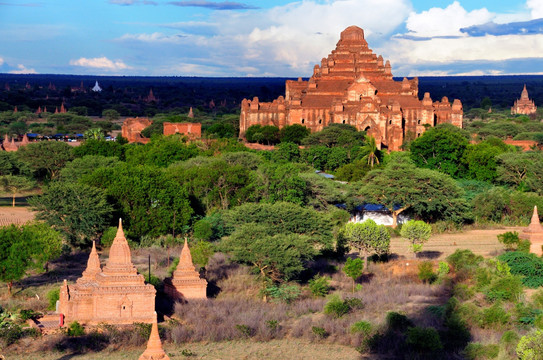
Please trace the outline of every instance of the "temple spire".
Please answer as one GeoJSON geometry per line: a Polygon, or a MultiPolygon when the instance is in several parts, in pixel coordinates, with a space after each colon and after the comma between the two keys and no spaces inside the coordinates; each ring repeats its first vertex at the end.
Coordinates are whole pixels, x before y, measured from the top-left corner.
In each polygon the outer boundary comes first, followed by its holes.
{"type": "Polygon", "coordinates": [[[99,257],[96,248],[96,244],[94,240],[93,243],[92,249],[87,262],[87,268],[83,271],[82,278],[78,279],[79,280],[83,279],[86,280],[93,280],[95,279],[97,274],[98,274],[102,271],[101,269],[99,257]]]}
{"type": "Polygon", "coordinates": [[[139,358],[139,360],[168,360],[170,359],[163,349],[158,330],[157,317],[156,311],[155,313],[154,321],[153,321],[150,335],[146,350],[144,352],[139,358]]]}
{"type": "Polygon", "coordinates": [[[188,241],[186,237],[185,240],[184,245],[183,247],[180,256],[178,265],[176,269],[176,272],[184,273],[188,272],[192,273],[195,272],[195,267],[193,264],[191,253],[188,245],[188,241]]]}
{"type": "Polygon", "coordinates": [[[131,252],[123,230],[122,221],[123,220],[119,219],[119,226],[117,232],[110,249],[109,256],[108,260],[104,269],[104,273],[114,274],[129,273],[138,273],[131,261],[131,252]]]}

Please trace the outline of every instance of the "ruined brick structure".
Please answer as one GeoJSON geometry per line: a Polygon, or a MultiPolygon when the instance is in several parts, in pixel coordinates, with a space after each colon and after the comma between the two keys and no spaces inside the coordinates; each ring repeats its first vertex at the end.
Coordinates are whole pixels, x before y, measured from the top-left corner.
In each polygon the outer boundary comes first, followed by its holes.
{"type": "Polygon", "coordinates": [[[539,217],[538,215],[537,206],[534,206],[533,214],[532,216],[530,225],[526,228],[523,231],[519,237],[522,239],[524,239],[531,241],[530,252],[540,256],[543,254],[543,228],[540,223],[539,217]]]}
{"type": "Polygon", "coordinates": [[[86,325],[95,325],[102,322],[110,324],[131,324],[135,322],[151,323],[156,320],[155,307],[155,298],[156,290],[151,284],[145,284],[143,275],[139,274],[131,261],[131,252],[123,231],[121,221],[115,238],[110,249],[109,258],[103,270],[100,265],[100,261],[94,244],[88,260],[86,269],[74,285],[68,285],[66,279],[61,287],[58,311],[65,316],[65,323],[76,321],[86,325]]]}
{"type": "Polygon", "coordinates": [[[154,321],[153,321],[150,335],[146,349],[142,355],[137,360],[168,360],[170,359],[163,349],[159,334],[157,320],[156,315],[156,311],[155,314],[154,321]]]}
{"type": "Polygon", "coordinates": [[[287,125],[301,124],[315,131],[321,131],[325,126],[335,123],[349,124],[375,137],[378,147],[384,146],[391,150],[399,150],[406,135],[419,136],[425,131],[426,127],[444,123],[450,123],[458,127],[462,127],[463,109],[460,100],[456,100],[451,104],[447,98],[434,102],[427,92],[421,101],[418,97],[418,78],[395,81],[392,74],[390,62],[374,54],[368,46],[362,29],[353,25],[343,31],[335,49],[327,58],[323,58],[320,65],[315,65],[311,78],[306,82],[301,79],[297,81],[287,80],[285,96],[281,96],[270,103],[259,102],[258,97],[251,100],[243,99],[240,118],[240,136],[244,137],[246,130],[252,125],[274,125],[281,128],[287,125]]]}
{"type": "Polygon", "coordinates": [[[207,280],[201,279],[199,273],[195,270],[187,240],[186,238],[180,257],[178,265],[171,278],[166,279],[164,285],[164,292],[173,299],[182,299],[186,300],[193,299],[206,299],[207,280]]]}
{"type": "Polygon", "coordinates": [[[146,128],[153,123],[147,118],[141,118],[137,117],[135,118],[127,118],[124,122],[122,126],[122,136],[128,140],[128,142],[132,143],[134,142],[145,143],[149,141],[149,139],[142,137],[141,132],[146,128]]]}
{"type": "Polygon", "coordinates": [[[191,139],[201,138],[201,123],[174,123],[164,122],[163,125],[164,128],[163,133],[165,136],[172,135],[177,133],[186,135],[191,139]]]}
{"type": "Polygon", "coordinates": [[[527,89],[525,84],[519,100],[518,98],[511,109],[511,114],[517,114],[530,115],[536,113],[537,109],[533,100],[530,100],[527,89]]]}
{"type": "Polygon", "coordinates": [[[3,141],[2,146],[5,151],[10,152],[17,151],[18,149],[17,144],[16,146],[15,141],[13,137],[10,142],[9,138],[8,140],[8,135],[6,134],[3,141]]]}

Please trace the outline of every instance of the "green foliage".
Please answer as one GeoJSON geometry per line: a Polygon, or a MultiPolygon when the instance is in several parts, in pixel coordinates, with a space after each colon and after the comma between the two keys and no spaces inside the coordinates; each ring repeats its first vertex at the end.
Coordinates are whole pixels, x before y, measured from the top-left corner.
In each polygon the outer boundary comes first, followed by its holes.
{"type": "Polygon", "coordinates": [[[108,227],[103,233],[100,239],[100,244],[105,247],[110,247],[112,244],[117,232],[117,228],[115,227],[108,227]]]}
{"type": "Polygon", "coordinates": [[[350,222],[346,224],[343,230],[343,234],[347,240],[349,247],[356,250],[366,258],[366,267],[367,265],[367,257],[374,253],[378,255],[383,255],[389,253],[390,241],[390,233],[384,225],[377,225],[374,220],[369,219],[362,223],[358,223],[350,222]]]}
{"type": "Polygon", "coordinates": [[[64,142],[50,141],[41,141],[28,144],[17,151],[17,155],[21,161],[26,162],[34,172],[37,177],[45,177],[52,180],[57,178],[62,168],[70,161],[74,158],[72,147],[64,142]],[[43,155],[47,153],[47,157],[43,155]]]}
{"type": "Polygon", "coordinates": [[[322,339],[326,338],[329,334],[328,333],[324,328],[320,327],[312,326],[312,333],[318,338],[322,339]]]}
{"type": "Polygon", "coordinates": [[[4,175],[0,177],[0,189],[11,194],[12,194],[12,206],[15,206],[15,198],[16,194],[25,191],[30,190],[35,187],[35,182],[23,176],[11,175],[4,175]]]}
{"type": "Polygon", "coordinates": [[[513,252],[508,252],[503,254],[498,257],[498,260],[507,263],[510,268],[511,274],[523,276],[522,283],[526,286],[532,288],[537,288],[543,285],[543,259],[542,259],[534,254],[518,251],[513,252]]]}
{"type": "Polygon", "coordinates": [[[418,275],[419,279],[425,283],[430,283],[434,282],[437,278],[437,275],[434,273],[433,268],[433,263],[430,261],[422,261],[418,266],[418,271],[419,269],[418,275]]]}
{"type": "Polygon", "coordinates": [[[233,138],[237,137],[237,131],[232,124],[217,122],[218,123],[214,123],[205,130],[205,133],[214,137],[219,138],[233,138]]]}
{"type": "Polygon", "coordinates": [[[478,343],[469,343],[464,350],[465,357],[470,360],[474,360],[493,359],[498,357],[499,353],[499,346],[495,344],[491,344],[485,345],[478,343]]]}
{"type": "Polygon", "coordinates": [[[483,262],[483,257],[479,255],[475,255],[474,253],[467,249],[462,250],[458,248],[455,252],[447,257],[447,262],[455,268],[456,273],[466,276],[470,276],[477,270],[479,263],[483,262]]]}
{"type": "Polygon", "coordinates": [[[279,328],[279,322],[276,320],[267,320],[265,323],[267,328],[273,331],[278,330],[279,328]]]}
{"type": "Polygon", "coordinates": [[[208,242],[200,239],[197,243],[191,246],[191,253],[194,264],[195,264],[201,267],[205,267],[207,265],[209,258],[213,256],[214,252],[214,246],[208,242]]]}
{"type": "Polygon", "coordinates": [[[119,112],[113,109],[106,109],[102,111],[102,116],[107,120],[111,122],[112,121],[117,120],[121,117],[120,116],[119,112]]]}
{"type": "Polygon", "coordinates": [[[462,177],[475,180],[493,182],[497,177],[497,162],[496,157],[501,154],[507,151],[507,147],[500,139],[495,139],[502,143],[494,145],[487,140],[477,144],[470,144],[467,146],[462,159],[465,169],[462,173],[462,177]]]}
{"type": "Polygon", "coordinates": [[[483,292],[488,300],[492,302],[500,300],[512,301],[517,300],[523,290],[522,282],[520,276],[514,275],[511,274],[510,269],[507,263],[491,259],[480,265],[476,272],[477,287],[483,292]]]}
{"type": "Polygon", "coordinates": [[[330,291],[331,287],[329,283],[329,279],[327,277],[321,276],[316,275],[314,278],[309,281],[309,288],[313,296],[319,297],[323,297],[327,295],[330,291]]]}
{"type": "Polygon", "coordinates": [[[470,212],[464,199],[462,191],[451,177],[433,170],[417,168],[399,156],[395,160],[391,160],[383,170],[373,170],[367,174],[359,191],[364,198],[366,202],[385,205],[389,209],[394,209],[393,214],[394,220],[402,212],[409,209],[426,221],[447,220],[462,223],[470,218],[470,212]]]}
{"type": "Polygon", "coordinates": [[[77,158],[70,162],[61,170],[59,178],[65,182],[76,182],[80,179],[91,174],[98,168],[112,168],[119,164],[119,159],[116,157],[107,157],[99,155],[87,155],[77,158]]]}
{"type": "Polygon", "coordinates": [[[518,232],[505,232],[507,233],[500,234],[497,236],[499,241],[504,245],[505,249],[510,251],[515,249],[518,245],[520,240],[518,234],[518,232]]]}
{"type": "Polygon", "coordinates": [[[300,150],[296,144],[292,142],[282,142],[278,145],[277,145],[271,156],[272,161],[277,162],[298,162],[300,158],[300,150]]]}
{"type": "Polygon", "coordinates": [[[474,296],[475,294],[475,289],[466,284],[460,283],[454,285],[453,291],[453,295],[457,298],[461,300],[468,300],[474,296]]]}
{"type": "Polygon", "coordinates": [[[534,206],[543,206],[543,198],[533,193],[528,193],[517,191],[512,191],[508,189],[500,187],[495,187],[476,196],[473,201],[474,209],[474,214],[478,219],[486,221],[503,222],[508,219],[517,223],[522,222],[527,222],[534,206]]]}
{"type": "Polygon", "coordinates": [[[447,262],[440,261],[438,265],[438,274],[436,274],[440,277],[447,275],[450,271],[450,268],[447,262]]]}
{"type": "Polygon", "coordinates": [[[0,176],[9,175],[30,175],[30,170],[29,166],[25,162],[21,161],[19,157],[16,152],[10,152],[2,151],[0,154],[0,176]]]}
{"type": "Polygon", "coordinates": [[[9,295],[14,281],[21,279],[31,268],[37,271],[42,271],[44,266],[48,261],[57,257],[61,254],[62,243],[60,234],[43,223],[32,223],[19,227],[12,225],[0,228],[0,281],[7,283],[9,295]]]}
{"type": "Polygon", "coordinates": [[[302,125],[298,124],[289,125],[285,126],[280,130],[279,137],[281,142],[289,142],[299,144],[311,133],[310,129],[302,125]]]}
{"type": "Polygon", "coordinates": [[[361,333],[365,336],[367,336],[372,332],[373,328],[372,324],[370,322],[364,321],[359,321],[352,324],[350,330],[351,333],[361,333]]]}
{"type": "Polygon", "coordinates": [[[278,164],[271,163],[262,165],[258,168],[259,186],[257,190],[261,195],[264,201],[274,203],[284,201],[300,205],[304,205],[307,201],[308,193],[308,182],[299,176],[299,169],[296,165],[288,163],[278,164]]]}
{"type": "Polygon", "coordinates": [[[35,311],[31,309],[21,309],[19,313],[20,318],[22,321],[26,321],[30,319],[35,319],[42,316],[44,314],[35,311]]]}
{"type": "Polygon", "coordinates": [[[300,235],[293,233],[278,233],[274,235],[270,234],[269,228],[262,224],[249,223],[240,226],[233,234],[223,240],[221,244],[222,248],[230,254],[235,261],[252,265],[259,273],[263,278],[278,282],[292,279],[304,269],[304,262],[311,259],[316,253],[309,237],[305,235],[300,235]]]}
{"type": "Polygon", "coordinates": [[[514,152],[501,154],[498,158],[498,167],[497,169],[498,179],[508,184],[524,188],[530,191],[541,193],[543,192],[543,186],[541,180],[543,173],[543,153],[539,151],[535,152],[514,152]]]}
{"type": "Polygon", "coordinates": [[[70,323],[67,329],[66,335],[74,337],[77,336],[81,336],[85,334],[85,332],[84,328],[79,322],[75,321],[71,323],[70,323]]]}
{"type": "Polygon", "coordinates": [[[269,296],[275,301],[280,301],[289,304],[296,300],[301,294],[301,291],[298,285],[290,285],[285,283],[278,286],[274,285],[269,286],[264,289],[264,293],[269,296]]]}
{"type": "Polygon", "coordinates": [[[48,310],[52,311],[56,310],[56,304],[59,299],[60,295],[60,290],[58,287],[57,289],[53,289],[49,291],[46,295],[47,301],[48,299],[48,310]]]}
{"type": "Polygon", "coordinates": [[[74,183],[53,182],[45,189],[43,194],[30,199],[29,202],[33,208],[37,213],[36,218],[45,221],[50,225],[56,229],[63,232],[72,246],[79,247],[88,247],[107,227],[111,218],[113,209],[107,201],[106,196],[104,191],[84,184],[74,183]]]}
{"type": "Polygon", "coordinates": [[[362,160],[356,160],[351,163],[341,166],[337,168],[334,174],[336,179],[342,181],[353,182],[362,180],[367,173],[373,169],[367,163],[362,160]]]}
{"type": "Polygon", "coordinates": [[[135,145],[128,147],[125,154],[127,163],[133,165],[146,165],[164,167],[179,161],[183,161],[198,155],[198,147],[194,144],[187,144],[182,141],[182,136],[178,134],[168,136],[157,136],[152,138],[150,142],[144,145],[135,145]]]}
{"type": "Polygon", "coordinates": [[[19,340],[23,335],[23,329],[17,324],[11,321],[0,321],[0,338],[6,346],[13,344],[19,340]]]}
{"type": "Polygon", "coordinates": [[[333,317],[339,318],[345,315],[351,311],[351,307],[349,305],[347,301],[341,300],[339,296],[335,295],[330,298],[330,300],[324,305],[324,313],[333,317]]]}
{"type": "Polygon", "coordinates": [[[212,226],[210,222],[204,219],[199,219],[193,226],[193,234],[195,238],[204,240],[208,240],[212,237],[213,233],[212,226]]]}
{"type": "Polygon", "coordinates": [[[517,345],[516,352],[520,360],[537,360],[543,358],[543,330],[536,330],[522,337],[517,345]]]}
{"type": "Polygon", "coordinates": [[[480,322],[480,326],[484,328],[493,328],[500,329],[509,322],[511,318],[510,314],[505,311],[501,305],[497,302],[490,307],[483,310],[480,322]]]}
{"type": "Polygon", "coordinates": [[[364,132],[358,132],[355,126],[344,124],[330,124],[321,131],[313,133],[308,136],[303,140],[303,144],[308,145],[323,145],[327,147],[333,147],[337,146],[344,147],[350,147],[356,145],[363,145],[364,132]]]}
{"type": "Polygon", "coordinates": [[[364,264],[363,260],[359,258],[354,259],[350,258],[347,258],[346,262],[343,268],[343,272],[349,277],[353,278],[353,293],[354,291],[354,285],[357,278],[361,276],[363,272],[364,264]]]}
{"type": "Polygon", "coordinates": [[[442,344],[438,333],[435,328],[410,327],[407,331],[406,344],[410,346],[414,350],[418,352],[434,352],[444,349],[442,344]]]}
{"type": "Polygon", "coordinates": [[[123,161],[125,157],[125,149],[120,142],[109,141],[101,140],[89,139],[79,146],[74,148],[73,152],[76,158],[81,158],[87,156],[91,156],[114,157],[123,161]]]}
{"type": "Polygon", "coordinates": [[[254,329],[253,329],[247,325],[243,324],[236,324],[235,327],[243,336],[248,338],[251,337],[254,332],[254,329]]]}
{"type": "Polygon", "coordinates": [[[422,246],[430,237],[432,229],[430,225],[422,221],[416,220],[410,220],[403,224],[400,231],[400,235],[411,243],[412,251],[416,253],[422,250],[422,246]]]}
{"type": "Polygon", "coordinates": [[[145,166],[132,166],[123,163],[113,168],[104,168],[98,169],[90,176],[85,179],[86,183],[103,189],[111,200],[115,211],[121,215],[128,235],[135,237],[139,237],[143,235],[156,236],[174,232],[178,234],[184,231],[193,211],[189,203],[187,190],[168,176],[161,169],[145,166]]]}
{"type": "Polygon", "coordinates": [[[410,146],[411,154],[411,158],[418,167],[432,169],[436,169],[451,176],[457,176],[461,168],[461,160],[469,142],[469,133],[450,124],[440,124],[425,131],[424,134],[413,141],[410,146]]]}
{"type": "Polygon", "coordinates": [[[279,128],[275,126],[271,125],[262,126],[257,124],[258,125],[253,125],[248,128],[245,133],[245,137],[248,142],[252,142],[265,143],[269,145],[273,144],[279,141],[279,128]]]}
{"type": "Polygon", "coordinates": [[[386,316],[386,322],[388,329],[394,331],[398,331],[403,332],[413,325],[412,321],[405,315],[397,312],[388,312],[386,316]]]}

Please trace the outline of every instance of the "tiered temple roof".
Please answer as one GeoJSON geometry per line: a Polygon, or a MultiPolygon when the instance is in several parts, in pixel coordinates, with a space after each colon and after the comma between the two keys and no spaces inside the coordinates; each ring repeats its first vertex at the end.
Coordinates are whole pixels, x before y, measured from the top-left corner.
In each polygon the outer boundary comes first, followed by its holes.
{"type": "Polygon", "coordinates": [[[525,84],[519,100],[518,98],[511,109],[511,114],[517,114],[530,115],[536,113],[537,109],[533,100],[530,100],[526,86],[525,84]]]}

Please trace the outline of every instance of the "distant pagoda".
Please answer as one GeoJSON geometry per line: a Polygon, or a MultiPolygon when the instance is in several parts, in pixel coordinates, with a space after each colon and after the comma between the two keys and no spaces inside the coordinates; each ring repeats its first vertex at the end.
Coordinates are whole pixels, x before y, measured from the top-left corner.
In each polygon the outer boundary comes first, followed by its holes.
{"type": "Polygon", "coordinates": [[[536,113],[537,109],[533,100],[530,100],[526,86],[525,84],[519,100],[518,98],[511,109],[511,114],[515,114],[530,115],[536,113]]]}

